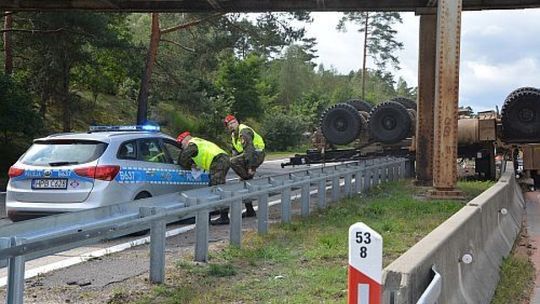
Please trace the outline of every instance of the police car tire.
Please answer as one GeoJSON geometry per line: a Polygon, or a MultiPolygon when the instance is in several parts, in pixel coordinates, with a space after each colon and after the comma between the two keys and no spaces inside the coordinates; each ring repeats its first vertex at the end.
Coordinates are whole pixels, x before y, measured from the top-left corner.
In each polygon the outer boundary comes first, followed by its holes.
{"type": "Polygon", "coordinates": [[[148,192],[147,191],[143,191],[139,193],[135,196],[134,200],[144,199],[145,198],[149,198],[153,196],[148,192]]]}
{"type": "Polygon", "coordinates": [[[408,137],[411,133],[411,128],[412,120],[408,110],[402,104],[392,101],[388,101],[379,104],[374,108],[370,114],[370,118],[368,123],[370,135],[377,141],[388,144],[396,143],[408,137]]]}
{"type": "Polygon", "coordinates": [[[369,103],[366,101],[359,99],[351,99],[347,101],[346,102],[346,103],[354,107],[356,110],[365,112],[369,113],[372,110],[373,106],[369,103]]]}
{"type": "Polygon", "coordinates": [[[506,142],[527,142],[540,140],[540,90],[533,88],[525,87],[513,91],[506,99],[503,105],[501,113],[501,118],[503,130],[503,137],[506,142]]]}
{"type": "Polygon", "coordinates": [[[359,135],[362,129],[366,127],[366,122],[363,116],[352,106],[346,103],[340,103],[328,108],[322,115],[320,124],[322,132],[326,140],[331,144],[344,145],[353,142],[359,135]]]}
{"type": "Polygon", "coordinates": [[[389,100],[392,101],[402,104],[405,108],[417,111],[417,106],[416,102],[408,98],[402,97],[395,97],[389,100]]]}

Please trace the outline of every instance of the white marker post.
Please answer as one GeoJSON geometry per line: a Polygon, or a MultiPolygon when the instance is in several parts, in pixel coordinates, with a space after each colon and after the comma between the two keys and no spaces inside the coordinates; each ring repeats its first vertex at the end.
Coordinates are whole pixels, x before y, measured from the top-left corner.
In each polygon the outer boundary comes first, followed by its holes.
{"type": "Polygon", "coordinates": [[[348,304],[381,304],[382,259],[382,249],[383,241],[381,235],[363,223],[359,222],[352,225],[349,229],[349,255],[348,296],[348,304]]]}

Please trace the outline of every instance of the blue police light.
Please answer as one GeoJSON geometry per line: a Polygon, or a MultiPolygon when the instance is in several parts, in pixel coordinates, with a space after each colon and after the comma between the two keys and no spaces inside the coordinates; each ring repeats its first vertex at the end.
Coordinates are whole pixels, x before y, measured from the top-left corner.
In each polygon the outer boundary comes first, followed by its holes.
{"type": "Polygon", "coordinates": [[[137,125],[115,126],[90,126],[89,128],[89,132],[104,132],[125,131],[142,131],[159,132],[161,128],[157,125],[146,124],[144,125],[137,125]]]}

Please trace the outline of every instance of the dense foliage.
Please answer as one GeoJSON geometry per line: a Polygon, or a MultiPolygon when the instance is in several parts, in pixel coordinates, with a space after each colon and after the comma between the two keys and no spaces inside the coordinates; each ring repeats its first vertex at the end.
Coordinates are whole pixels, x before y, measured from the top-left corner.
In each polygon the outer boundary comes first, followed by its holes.
{"type": "MultiPolygon", "coordinates": [[[[333,69],[315,65],[313,61],[316,56],[316,39],[306,36],[305,25],[311,21],[309,13],[266,13],[256,15],[234,14],[203,15],[199,14],[160,14],[161,37],[151,81],[149,100],[149,117],[164,127],[165,131],[173,135],[187,128],[195,134],[225,144],[227,138],[220,120],[228,113],[234,113],[260,131],[267,138],[269,150],[294,149],[302,143],[305,133],[316,128],[321,113],[328,106],[360,95],[361,72],[353,71],[343,76],[333,69]]],[[[5,169],[24,151],[33,137],[59,131],[83,131],[91,124],[125,124],[135,122],[136,102],[150,36],[150,14],[117,14],[84,12],[54,13],[18,12],[13,15],[13,30],[7,32],[12,37],[13,75],[2,78],[0,97],[1,130],[4,142],[18,142],[19,149],[12,149],[5,144],[1,149],[10,150],[13,155],[6,158],[1,167],[5,169]]],[[[366,89],[366,100],[376,103],[400,94],[413,97],[416,92],[401,80],[396,84],[392,75],[384,71],[370,69],[366,89]]]]}

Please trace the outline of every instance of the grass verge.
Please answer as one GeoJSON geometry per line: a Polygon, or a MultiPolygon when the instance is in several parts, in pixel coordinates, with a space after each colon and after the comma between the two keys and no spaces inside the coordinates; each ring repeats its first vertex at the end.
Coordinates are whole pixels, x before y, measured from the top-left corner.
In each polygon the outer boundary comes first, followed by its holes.
{"type": "Polygon", "coordinates": [[[491,303],[494,304],[521,304],[528,303],[534,286],[535,278],[535,269],[533,264],[529,257],[529,250],[527,233],[522,231],[511,253],[503,262],[500,273],[500,280],[491,303]]]}
{"type": "MultiPolygon", "coordinates": [[[[346,199],[323,211],[315,212],[307,219],[297,219],[292,223],[273,226],[267,236],[260,236],[253,232],[246,232],[243,241],[242,248],[231,247],[210,254],[210,263],[203,265],[190,263],[191,257],[185,257],[177,263],[175,271],[169,274],[172,278],[172,283],[155,287],[151,293],[138,300],[139,304],[148,303],[344,303],[347,292],[347,236],[349,226],[355,222],[362,221],[383,235],[384,243],[384,264],[387,265],[463,206],[463,202],[449,201],[423,201],[414,199],[415,194],[409,180],[393,183],[389,183],[374,189],[367,195],[346,199]]],[[[472,198],[491,185],[490,183],[476,183],[464,182],[457,185],[472,198]]]]}

